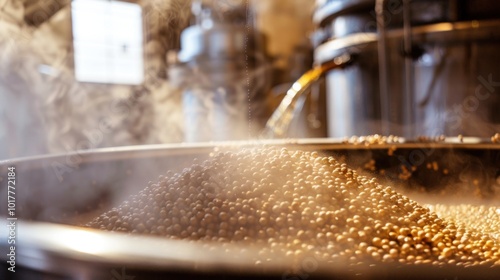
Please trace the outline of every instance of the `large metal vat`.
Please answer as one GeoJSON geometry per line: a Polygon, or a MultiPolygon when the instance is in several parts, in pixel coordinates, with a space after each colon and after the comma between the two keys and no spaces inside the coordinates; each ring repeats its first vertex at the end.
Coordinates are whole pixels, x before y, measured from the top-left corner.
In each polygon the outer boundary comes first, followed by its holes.
{"type": "MultiPolygon", "coordinates": [[[[130,147],[81,152],[54,156],[20,159],[4,162],[0,166],[0,172],[3,182],[0,189],[0,200],[7,201],[6,176],[8,167],[16,167],[16,214],[18,219],[17,272],[1,279],[38,279],[43,274],[45,279],[117,279],[127,275],[136,279],[181,279],[202,278],[248,279],[255,278],[290,279],[301,276],[288,271],[287,259],[282,256],[277,256],[264,266],[258,268],[250,261],[256,253],[256,248],[243,246],[234,248],[239,254],[227,254],[226,249],[215,245],[213,251],[207,251],[203,244],[141,235],[131,235],[87,229],[79,226],[104,211],[119,204],[167,171],[178,172],[191,165],[194,159],[205,160],[215,151],[234,150],[262,144],[246,143],[213,144],[130,147]]],[[[371,146],[348,144],[332,140],[269,141],[264,143],[300,150],[315,151],[345,159],[348,165],[362,172],[367,162],[374,160],[377,170],[386,170],[383,174],[371,173],[383,181],[410,191],[425,187],[432,197],[446,203],[451,192],[468,192],[473,180],[480,180],[482,197],[468,196],[468,200],[477,203],[498,205],[500,194],[500,146],[478,139],[465,139],[463,144],[457,139],[449,139],[441,142],[380,144],[371,146]],[[416,166],[416,171],[408,181],[399,177],[401,165],[416,166]],[[443,168],[449,168],[449,175],[445,176],[424,167],[430,162],[435,162],[443,168]],[[444,186],[462,185],[463,189],[448,189],[446,194],[444,186]]],[[[474,279],[479,272],[483,278],[495,279],[499,273],[498,269],[444,267],[420,266],[416,267],[385,264],[355,272],[347,270],[342,264],[332,266],[318,263],[313,268],[305,271],[308,277],[330,279],[338,277],[345,279],[401,278],[408,279],[451,279],[458,275],[459,279],[474,279]]],[[[0,245],[2,252],[7,252],[7,227],[2,227],[0,245]]],[[[1,207],[0,212],[1,217],[6,219],[8,207],[1,207]]],[[[2,270],[6,273],[6,254],[2,254],[2,270]]]]}

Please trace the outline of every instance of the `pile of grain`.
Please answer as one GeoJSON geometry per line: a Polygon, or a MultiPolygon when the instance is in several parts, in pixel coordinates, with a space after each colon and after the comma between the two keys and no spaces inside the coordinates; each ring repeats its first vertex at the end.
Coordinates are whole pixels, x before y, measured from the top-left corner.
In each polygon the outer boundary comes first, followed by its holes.
{"type": "Polygon", "coordinates": [[[104,230],[163,236],[168,238],[218,242],[224,244],[237,242],[262,246],[262,255],[265,260],[266,254],[282,254],[300,259],[309,256],[328,262],[344,258],[356,264],[377,261],[417,264],[428,263],[436,265],[453,264],[460,266],[489,265],[499,264],[500,252],[498,240],[480,230],[472,231],[463,225],[445,221],[429,210],[389,187],[380,185],[375,179],[362,176],[332,157],[323,157],[314,152],[294,151],[272,148],[242,150],[237,152],[221,152],[202,164],[195,164],[179,174],[163,176],[126,202],[92,221],[88,226],[104,230]]]}
{"type": "Polygon", "coordinates": [[[449,205],[437,204],[435,205],[429,205],[429,208],[441,218],[466,228],[470,231],[478,231],[484,234],[486,234],[500,242],[500,207],[480,205],[461,204],[455,205],[449,205]]]}

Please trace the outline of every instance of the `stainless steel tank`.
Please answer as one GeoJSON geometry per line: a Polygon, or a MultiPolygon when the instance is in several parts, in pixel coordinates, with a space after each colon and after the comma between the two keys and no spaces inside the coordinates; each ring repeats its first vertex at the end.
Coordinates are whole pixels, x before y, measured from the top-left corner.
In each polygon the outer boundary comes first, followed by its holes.
{"type": "Polygon", "coordinates": [[[499,19],[500,5],[498,1],[442,1],[371,0],[339,1],[317,1],[314,20],[318,28],[314,36],[315,50],[315,62],[320,65],[344,53],[358,54],[358,61],[348,68],[329,71],[326,76],[327,89],[328,137],[340,137],[371,134],[394,134],[412,138],[422,135],[470,135],[488,137],[500,129],[500,96],[499,92],[500,80],[500,56],[497,50],[500,46],[499,19]]]}
{"type": "Polygon", "coordinates": [[[267,91],[270,82],[268,75],[270,68],[268,64],[263,41],[264,37],[253,26],[253,16],[247,0],[222,1],[198,0],[193,2],[192,11],[196,22],[183,31],[180,38],[181,48],[178,52],[171,52],[168,57],[169,63],[168,72],[170,81],[182,91],[183,97],[182,102],[184,117],[185,142],[222,141],[247,139],[253,136],[260,128],[259,118],[263,107],[263,93],[267,91]]]}

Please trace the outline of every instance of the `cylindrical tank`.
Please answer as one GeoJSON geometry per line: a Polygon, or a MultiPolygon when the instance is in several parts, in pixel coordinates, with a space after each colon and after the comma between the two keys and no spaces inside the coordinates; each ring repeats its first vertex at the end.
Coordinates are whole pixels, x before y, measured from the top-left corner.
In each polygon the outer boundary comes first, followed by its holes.
{"type": "Polygon", "coordinates": [[[500,47],[500,1],[466,1],[388,0],[384,1],[366,0],[345,1],[341,0],[318,1],[313,18],[317,27],[313,40],[315,45],[315,63],[322,64],[346,52],[357,54],[357,61],[350,68],[333,70],[326,74],[328,124],[328,137],[341,137],[372,134],[394,134],[412,138],[422,135],[464,135],[488,137],[500,130],[500,96],[498,87],[500,83],[500,55],[497,51],[500,47]],[[377,11],[376,4],[380,7],[377,11]]]}
{"type": "Polygon", "coordinates": [[[263,49],[263,37],[253,28],[251,11],[247,0],[218,1],[208,0],[193,1],[192,9],[195,23],[184,30],[181,35],[181,49],[174,57],[175,63],[170,63],[169,72],[170,80],[175,84],[179,85],[183,94],[183,101],[185,141],[190,142],[219,141],[248,139],[255,135],[260,126],[258,118],[260,109],[258,105],[262,100],[262,94],[268,86],[266,59],[263,49]]]}

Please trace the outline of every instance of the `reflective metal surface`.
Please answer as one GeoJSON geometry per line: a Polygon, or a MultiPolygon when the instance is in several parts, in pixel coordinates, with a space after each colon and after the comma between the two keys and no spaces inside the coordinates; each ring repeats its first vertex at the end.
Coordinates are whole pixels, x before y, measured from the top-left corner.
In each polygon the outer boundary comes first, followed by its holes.
{"type": "Polygon", "coordinates": [[[357,52],[359,56],[356,63],[343,70],[331,70],[326,76],[326,87],[329,137],[341,137],[370,134],[391,134],[414,138],[423,135],[468,135],[482,137],[489,137],[500,129],[500,116],[496,110],[500,105],[498,90],[500,78],[497,65],[500,61],[500,57],[494,50],[500,46],[498,11],[500,7],[496,1],[369,1],[362,3],[341,0],[337,1],[317,1],[316,15],[323,15],[316,22],[318,30],[314,40],[316,45],[315,56],[316,63],[322,63],[344,53],[357,52]]]}
{"type": "MultiPolygon", "coordinates": [[[[366,162],[375,159],[378,169],[386,169],[384,174],[372,173],[393,185],[411,189],[423,186],[433,191],[433,197],[445,200],[449,194],[439,195],[440,188],[447,184],[468,184],[468,174],[475,174],[481,181],[482,189],[490,198],[468,197],[479,203],[490,203],[492,197],[500,197],[500,145],[491,143],[490,139],[470,138],[450,138],[437,141],[408,142],[402,139],[392,142],[367,145],[369,138],[360,138],[352,143],[342,139],[298,139],[251,142],[233,142],[128,147],[77,152],[53,156],[17,159],[0,164],[0,174],[6,174],[6,167],[16,166],[19,189],[17,189],[18,236],[17,267],[57,275],[71,279],[109,279],[114,276],[110,272],[125,269],[136,279],[152,279],[169,276],[175,279],[222,277],[229,279],[245,279],[262,278],[280,279],[292,275],[288,269],[290,264],[285,256],[272,256],[269,262],[256,267],[253,261],[258,248],[245,246],[224,247],[219,244],[172,240],[144,235],[127,235],[78,227],[104,211],[119,204],[167,171],[180,172],[191,165],[195,159],[202,161],[218,151],[233,150],[264,145],[273,145],[302,150],[315,151],[345,159],[349,166],[362,169],[366,162]],[[407,164],[418,167],[410,180],[398,180],[399,166],[407,164]],[[435,162],[450,169],[450,174],[446,177],[425,168],[427,162],[435,162]],[[388,150],[394,150],[393,156],[388,156],[388,150]]],[[[460,275],[460,279],[474,279],[480,271],[481,277],[495,279],[499,272],[495,269],[487,270],[477,268],[461,269],[454,267],[437,268],[430,266],[415,267],[411,266],[401,268],[388,264],[363,268],[361,275],[356,275],[341,263],[332,266],[317,262],[317,269],[308,273],[321,279],[340,277],[344,279],[377,279],[386,277],[410,279],[442,279],[460,275]]],[[[0,247],[3,252],[7,247],[7,227],[1,227],[0,232],[0,247]]],[[[0,189],[0,199],[6,200],[6,189],[3,183],[0,189]]],[[[7,209],[2,207],[0,211],[0,217],[5,218],[7,209]]],[[[0,259],[5,260],[7,254],[1,254],[0,259]]]]}

